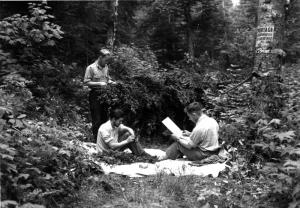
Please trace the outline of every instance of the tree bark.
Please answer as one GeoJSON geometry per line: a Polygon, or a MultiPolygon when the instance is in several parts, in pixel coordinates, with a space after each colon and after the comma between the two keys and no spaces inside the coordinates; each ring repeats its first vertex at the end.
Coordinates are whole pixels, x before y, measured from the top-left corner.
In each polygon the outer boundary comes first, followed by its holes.
{"type": "Polygon", "coordinates": [[[195,57],[194,48],[194,41],[195,37],[194,32],[192,28],[192,20],[190,12],[190,8],[191,6],[189,1],[185,7],[184,6],[184,10],[185,18],[187,23],[186,28],[187,38],[188,48],[188,52],[192,60],[193,62],[195,57]]]}
{"type": "Polygon", "coordinates": [[[115,45],[116,36],[117,32],[118,14],[118,12],[119,0],[115,0],[111,2],[112,9],[113,13],[113,23],[112,28],[109,29],[107,33],[108,38],[107,40],[107,44],[108,48],[112,51],[114,51],[115,45]]]}
{"type": "Polygon", "coordinates": [[[285,17],[285,0],[259,0],[258,13],[258,17],[256,43],[256,51],[254,65],[254,72],[260,76],[260,79],[255,80],[253,84],[255,93],[253,98],[254,106],[257,112],[264,117],[279,117],[281,108],[283,104],[282,98],[281,79],[281,74],[282,58],[285,54],[282,49],[283,44],[285,17]]]}

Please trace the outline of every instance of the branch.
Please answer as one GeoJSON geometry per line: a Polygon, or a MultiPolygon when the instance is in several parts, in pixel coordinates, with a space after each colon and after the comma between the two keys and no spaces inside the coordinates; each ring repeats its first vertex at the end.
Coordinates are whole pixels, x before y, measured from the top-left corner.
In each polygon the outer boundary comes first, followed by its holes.
{"type": "Polygon", "coordinates": [[[259,78],[261,77],[258,73],[254,72],[252,72],[247,78],[235,86],[228,90],[220,94],[226,94],[234,89],[235,89],[245,83],[252,80],[253,78],[254,77],[259,78]]]}

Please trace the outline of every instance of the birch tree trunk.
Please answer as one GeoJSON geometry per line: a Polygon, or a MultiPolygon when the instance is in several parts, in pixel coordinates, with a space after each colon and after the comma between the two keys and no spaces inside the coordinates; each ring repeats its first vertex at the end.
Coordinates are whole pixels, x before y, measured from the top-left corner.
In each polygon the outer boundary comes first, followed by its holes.
{"type": "Polygon", "coordinates": [[[257,25],[256,50],[254,65],[254,72],[258,74],[261,77],[253,82],[255,94],[253,98],[254,104],[256,111],[264,117],[279,117],[280,111],[283,104],[282,98],[281,75],[282,59],[285,54],[282,49],[283,45],[284,32],[285,10],[285,0],[259,0],[257,25]]]}

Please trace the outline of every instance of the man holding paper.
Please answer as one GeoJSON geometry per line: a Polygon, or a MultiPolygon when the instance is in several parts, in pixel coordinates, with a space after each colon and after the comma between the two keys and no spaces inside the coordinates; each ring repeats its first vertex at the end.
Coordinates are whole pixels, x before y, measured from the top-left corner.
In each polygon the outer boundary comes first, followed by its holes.
{"type": "MultiPolygon", "coordinates": [[[[167,148],[165,155],[160,158],[160,160],[169,159],[176,159],[184,154],[189,160],[197,161],[195,160],[201,160],[210,156],[214,154],[218,154],[220,148],[218,140],[218,134],[219,126],[216,120],[207,116],[202,112],[203,108],[202,104],[197,102],[193,102],[186,107],[185,110],[189,118],[195,125],[195,126],[192,132],[185,130],[180,134],[177,130],[171,136],[175,141],[171,146],[167,148]]],[[[164,120],[163,124],[170,126],[165,124],[166,121],[164,120]]]]}

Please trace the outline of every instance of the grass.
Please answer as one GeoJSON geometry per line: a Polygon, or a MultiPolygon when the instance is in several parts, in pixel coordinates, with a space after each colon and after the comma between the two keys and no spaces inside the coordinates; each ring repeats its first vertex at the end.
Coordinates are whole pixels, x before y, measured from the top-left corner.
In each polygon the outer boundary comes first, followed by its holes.
{"type": "Polygon", "coordinates": [[[173,208],[192,207],[201,207],[208,204],[212,207],[224,208],[227,207],[279,207],[268,198],[270,190],[268,184],[263,180],[253,178],[242,181],[238,179],[230,179],[222,177],[217,178],[193,176],[185,176],[177,177],[163,174],[159,174],[155,176],[140,178],[130,178],[126,176],[114,175],[102,175],[96,176],[85,182],[77,197],[78,200],[69,206],[79,208],[99,207],[108,208],[112,207],[133,208],[151,208],[168,207],[173,208]]]}

